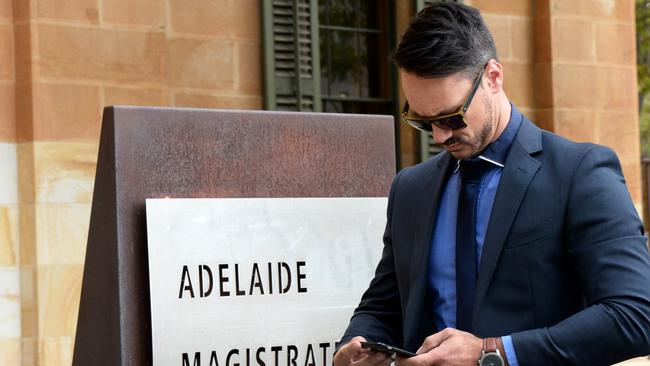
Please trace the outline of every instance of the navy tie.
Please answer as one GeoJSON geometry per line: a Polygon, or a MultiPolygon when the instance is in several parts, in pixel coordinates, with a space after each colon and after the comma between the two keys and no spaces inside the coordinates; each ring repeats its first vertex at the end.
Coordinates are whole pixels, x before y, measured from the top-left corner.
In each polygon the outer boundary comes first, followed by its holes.
{"type": "Polygon", "coordinates": [[[472,314],[477,274],[476,218],[478,195],[478,188],[483,174],[491,167],[489,163],[481,159],[477,159],[470,161],[460,161],[459,170],[461,182],[456,231],[456,275],[457,297],[457,329],[465,331],[471,331],[472,314]]]}

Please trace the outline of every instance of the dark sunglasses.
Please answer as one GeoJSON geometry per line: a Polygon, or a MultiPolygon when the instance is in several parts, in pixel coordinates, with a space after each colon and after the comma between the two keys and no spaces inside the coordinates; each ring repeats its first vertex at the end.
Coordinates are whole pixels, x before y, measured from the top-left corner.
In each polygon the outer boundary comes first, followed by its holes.
{"type": "Polygon", "coordinates": [[[465,102],[460,108],[459,110],[453,113],[434,117],[426,117],[420,116],[415,113],[410,111],[408,101],[405,103],[401,113],[401,119],[409,124],[416,129],[427,132],[432,132],[432,124],[443,129],[455,130],[467,127],[467,121],[464,115],[467,110],[468,109],[481,81],[485,66],[484,66],[474,81],[470,92],[465,102]]]}

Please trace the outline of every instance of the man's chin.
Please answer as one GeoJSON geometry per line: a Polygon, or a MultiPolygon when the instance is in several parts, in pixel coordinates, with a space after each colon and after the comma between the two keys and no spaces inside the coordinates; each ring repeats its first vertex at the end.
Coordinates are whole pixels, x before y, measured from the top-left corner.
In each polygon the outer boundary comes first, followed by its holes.
{"type": "Polygon", "coordinates": [[[465,160],[470,159],[474,157],[474,154],[470,151],[462,149],[458,149],[456,150],[447,150],[452,156],[454,158],[457,160],[465,160]]]}

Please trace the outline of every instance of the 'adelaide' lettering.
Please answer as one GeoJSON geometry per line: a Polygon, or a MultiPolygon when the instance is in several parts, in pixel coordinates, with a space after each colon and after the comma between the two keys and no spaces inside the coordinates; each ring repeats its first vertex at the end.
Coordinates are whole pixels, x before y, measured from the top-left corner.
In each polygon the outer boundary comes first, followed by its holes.
{"type": "Polygon", "coordinates": [[[254,288],[259,288],[260,292],[260,294],[264,294],[261,278],[259,270],[258,265],[259,264],[255,263],[253,265],[253,272],[251,278],[251,282],[250,287],[249,294],[253,295],[254,288]]]}
{"type": "Polygon", "coordinates": [[[266,263],[267,272],[259,268],[265,265],[256,262],[248,266],[237,263],[233,265],[222,263],[216,264],[217,270],[213,272],[213,266],[203,264],[196,266],[196,272],[192,272],[189,265],[183,265],[181,271],[179,299],[196,297],[191,278],[198,276],[198,298],[205,298],[217,293],[219,297],[260,295],[285,294],[292,291],[298,293],[305,293],[309,290],[305,284],[307,277],[306,271],[307,261],[297,261],[294,267],[285,262],[266,263]],[[242,287],[247,277],[250,285],[247,289],[242,287]],[[215,280],[218,284],[219,292],[213,291],[215,280]]]}
{"type": "Polygon", "coordinates": [[[206,265],[200,265],[199,268],[199,288],[200,296],[203,297],[209,296],[212,291],[213,283],[213,279],[212,272],[208,266],[206,265]],[[203,272],[207,273],[208,284],[207,285],[208,287],[206,291],[204,291],[204,287],[203,272]]]}
{"type": "Polygon", "coordinates": [[[181,279],[181,283],[179,295],[179,299],[181,299],[183,294],[183,290],[191,292],[190,293],[191,298],[194,298],[194,293],[191,282],[189,273],[188,266],[184,265],[182,271],[181,279]],[[187,284],[184,283],[187,281],[187,284]]]}

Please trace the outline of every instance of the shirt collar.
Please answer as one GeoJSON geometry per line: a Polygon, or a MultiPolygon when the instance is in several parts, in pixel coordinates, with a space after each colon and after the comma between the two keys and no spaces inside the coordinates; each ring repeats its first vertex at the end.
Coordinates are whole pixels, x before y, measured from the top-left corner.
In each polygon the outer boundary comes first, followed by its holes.
{"type": "MultiPolygon", "coordinates": [[[[509,121],[506,127],[499,137],[493,142],[488,145],[476,159],[481,159],[503,168],[505,164],[506,157],[522,122],[523,116],[511,102],[511,112],[509,121]]],[[[459,168],[457,164],[455,171],[459,168]]],[[[456,162],[459,164],[460,160],[456,162]]]]}

